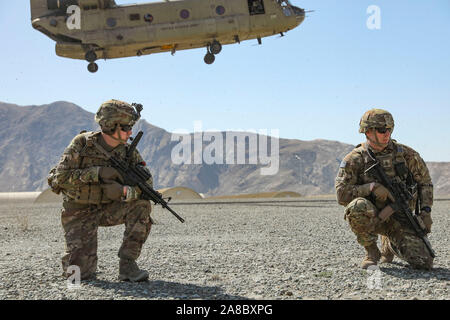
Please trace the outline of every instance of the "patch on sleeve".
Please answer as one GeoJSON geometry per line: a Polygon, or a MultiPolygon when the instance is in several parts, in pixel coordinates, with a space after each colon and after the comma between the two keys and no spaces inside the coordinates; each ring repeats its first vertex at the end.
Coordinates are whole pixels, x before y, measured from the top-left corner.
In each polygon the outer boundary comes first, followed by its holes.
{"type": "Polygon", "coordinates": [[[342,160],[340,164],[340,168],[345,168],[347,164],[347,161],[343,160],[342,160]]]}

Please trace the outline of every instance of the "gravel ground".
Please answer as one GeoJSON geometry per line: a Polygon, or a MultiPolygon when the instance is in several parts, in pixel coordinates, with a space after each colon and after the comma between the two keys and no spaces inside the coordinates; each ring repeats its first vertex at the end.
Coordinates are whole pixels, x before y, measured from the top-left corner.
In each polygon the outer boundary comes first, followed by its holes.
{"type": "Polygon", "coordinates": [[[60,259],[64,252],[64,241],[60,220],[60,204],[44,204],[0,202],[0,299],[209,299],[446,299],[450,298],[450,270],[449,241],[450,219],[448,215],[450,201],[444,199],[435,202],[433,210],[433,231],[430,240],[437,254],[434,271],[426,272],[411,269],[402,261],[396,258],[392,264],[382,264],[378,270],[366,271],[358,268],[365,251],[356,242],[355,237],[343,217],[343,208],[332,201],[307,199],[300,201],[237,201],[233,203],[218,202],[201,204],[175,203],[171,207],[187,220],[183,225],[167,211],[155,206],[153,216],[157,222],[153,227],[137,264],[151,273],[149,281],[142,283],[119,282],[117,250],[120,246],[124,226],[99,228],[98,275],[96,280],[82,282],[79,288],[68,288],[67,282],[61,276],[60,259]]]}

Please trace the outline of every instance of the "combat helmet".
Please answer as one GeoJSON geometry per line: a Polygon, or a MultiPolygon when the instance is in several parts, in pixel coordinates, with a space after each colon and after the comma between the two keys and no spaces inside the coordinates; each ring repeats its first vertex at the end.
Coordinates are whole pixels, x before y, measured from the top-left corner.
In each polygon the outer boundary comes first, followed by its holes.
{"type": "Polygon", "coordinates": [[[359,132],[364,133],[370,128],[376,128],[383,127],[391,129],[392,133],[394,129],[394,120],[392,114],[385,110],[381,109],[372,109],[365,112],[360,121],[360,127],[359,132]]]}
{"type": "Polygon", "coordinates": [[[122,101],[112,99],[105,102],[100,106],[95,116],[95,120],[100,126],[103,132],[107,134],[112,134],[115,132],[117,125],[128,125],[132,126],[138,121],[141,116],[139,111],[142,111],[142,105],[133,103],[132,105],[122,101]]]}

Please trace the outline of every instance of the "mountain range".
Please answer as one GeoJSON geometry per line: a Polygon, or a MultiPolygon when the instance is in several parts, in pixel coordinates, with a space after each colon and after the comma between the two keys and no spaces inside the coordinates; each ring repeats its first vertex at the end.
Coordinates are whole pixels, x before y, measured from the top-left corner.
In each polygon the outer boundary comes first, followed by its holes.
{"type": "MultiPolygon", "coordinates": [[[[229,195],[287,190],[297,192],[304,195],[334,194],[334,180],[341,160],[355,146],[335,141],[321,140],[305,141],[281,138],[277,140],[262,133],[238,132],[198,132],[178,135],[152,125],[142,118],[133,128],[133,134],[143,130],[144,134],[139,144],[138,149],[154,176],[155,188],[182,186],[188,187],[207,196],[229,195]],[[279,148],[279,157],[273,157],[279,148]]],[[[40,191],[48,188],[46,178],[48,172],[58,161],[65,148],[76,134],[83,130],[91,131],[100,129],[94,120],[94,114],[70,102],[58,101],[45,105],[21,106],[0,102],[0,192],[40,191]]],[[[427,162],[435,187],[435,194],[450,194],[450,162],[427,162]]]]}

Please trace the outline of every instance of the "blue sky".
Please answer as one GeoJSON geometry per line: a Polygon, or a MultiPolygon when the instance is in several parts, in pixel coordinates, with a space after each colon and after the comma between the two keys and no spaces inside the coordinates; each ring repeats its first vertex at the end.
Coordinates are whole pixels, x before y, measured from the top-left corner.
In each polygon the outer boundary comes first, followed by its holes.
{"type": "MultiPolygon", "coordinates": [[[[280,137],[303,140],[326,139],[356,144],[364,140],[358,132],[358,122],[364,111],[373,107],[385,108],[392,112],[396,121],[394,136],[398,141],[413,147],[428,161],[450,161],[449,125],[450,119],[450,2],[446,0],[421,1],[417,0],[291,0],[295,5],[316,12],[310,13],[302,25],[280,37],[263,38],[262,45],[258,46],[256,40],[225,46],[212,65],[204,64],[203,59],[206,49],[179,51],[173,56],[168,53],[98,62],[100,71],[91,75],[86,69],[87,62],[61,58],[55,55],[54,42],[31,27],[29,1],[0,1],[0,32],[2,37],[0,91],[0,101],[22,105],[44,104],[59,100],[73,102],[94,113],[102,102],[111,98],[144,103],[143,117],[149,122],[170,131],[181,129],[193,131],[194,121],[202,121],[204,130],[242,130],[279,129],[280,137]],[[377,5],[381,11],[381,30],[369,30],[365,24],[370,15],[366,12],[369,5],[377,5]]],[[[134,0],[116,0],[118,4],[149,2],[134,0]]]]}

